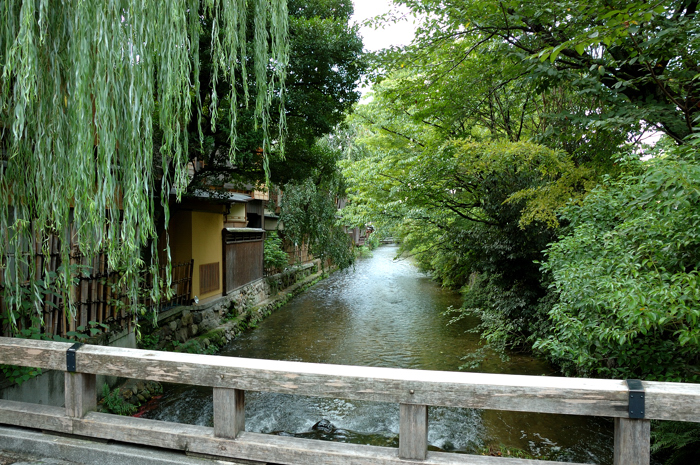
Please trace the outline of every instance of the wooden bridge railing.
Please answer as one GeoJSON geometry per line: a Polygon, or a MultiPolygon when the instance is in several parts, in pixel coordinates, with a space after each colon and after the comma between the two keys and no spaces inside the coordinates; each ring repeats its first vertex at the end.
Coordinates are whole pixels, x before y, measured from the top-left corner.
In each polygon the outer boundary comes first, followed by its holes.
{"type": "Polygon", "coordinates": [[[700,384],[642,382],[643,419],[630,418],[640,412],[630,413],[630,390],[625,381],[611,380],[430,371],[331,365],[185,354],[84,345],[75,352],[75,372],[68,372],[67,357],[68,343],[0,338],[0,363],[67,371],[65,378],[65,408],[0,400],[0,424],[12,425],[234,458],[283,464],[372,465],[422,464],[471,465],[554,465],[558,462],[489,457],[427,451],[428,406],[441,406],[613,417],[615,421],[615,465],[649,465],[650,419],[700,422],[700,384]],[[400,432],[398,449],[258,434],[245,431],[245,393],[249,390],[337,398],[400,403],[400,432]],[[118,416],[94,412],[96,405],[96,378],[97,374],[214,387],[214,428],[118,416]]]}

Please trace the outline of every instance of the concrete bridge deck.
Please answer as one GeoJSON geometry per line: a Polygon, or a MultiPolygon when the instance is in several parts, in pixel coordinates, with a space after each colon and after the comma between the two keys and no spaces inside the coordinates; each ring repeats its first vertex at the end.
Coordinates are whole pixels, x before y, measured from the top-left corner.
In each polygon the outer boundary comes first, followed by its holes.
{"type": "Polygon", "coordinates": [[[275,465],[266,463],[192,456],[182,452],[103,441],[98,441],[72,436],[66,436],[17,427],[0,426],[0,465],[164,465],[275,465]]]}

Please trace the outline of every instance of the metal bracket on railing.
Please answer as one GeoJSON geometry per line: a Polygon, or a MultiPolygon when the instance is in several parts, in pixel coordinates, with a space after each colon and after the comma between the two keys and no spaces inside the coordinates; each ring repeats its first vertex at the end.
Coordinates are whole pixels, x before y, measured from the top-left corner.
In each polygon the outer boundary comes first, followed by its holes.
{"type": "Polygon", "coordinates": [[[645,416],[645,392],[641,380],[635,379],[626,379],[629,394],[628,409],[629,418],[634,419],[643,419],[645,416]]]}
{"type": "Polygon", "coordinates": [[[76,353],[79,348],[84,345],[82,343],[75,343],[67,350],[66,355],[66,368],[68,372],[76,372],[76,353]]]}

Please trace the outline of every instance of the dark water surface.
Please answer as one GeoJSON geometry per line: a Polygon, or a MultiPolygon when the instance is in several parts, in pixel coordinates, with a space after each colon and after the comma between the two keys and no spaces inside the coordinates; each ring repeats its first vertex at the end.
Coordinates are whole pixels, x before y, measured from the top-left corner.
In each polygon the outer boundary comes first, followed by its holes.
{"type": "MultiPolygon", "coordinates": [[[[393,245],[374,250],[373,257],[359,260],[355,271],[337,272],[293,300],[261,323],[259,327],[240,336],[221,351],[221,355],[230,356],[337,364],[456,371],[462,363],[461,357],[479,348],[479,335],[467,332],[479,322],[472,319],[449,325],[449,317],[442,314],[448,307],[461,305],[459,293],[443,290],[407,260],[393,260],[397,250],[393,245]]],[[[450,451],[470,453],[507,446],[523,449],[537,456],[563,461],[612,464],[612,421],[575,416],[431,407],[429,411],[429,442],[432,447],[450,451]]],[[[399,405],[252,392],[246,392],[246,431],[291,434],[295,436],[380,445],[398,446],[399,405]],[[328,420],[338,429],[332,432],[312,431],[313,425],[323,419],[328,420]]],[[[213,413],[211,389],[172,385],[167,387],[158,407],[143,416],[154,419],[212,426],[213,413]]],[[[491,355],[478,370],[483,372],[538,375],[555,375],[544,361],[513,353],[508,363],[491,355]]]]}

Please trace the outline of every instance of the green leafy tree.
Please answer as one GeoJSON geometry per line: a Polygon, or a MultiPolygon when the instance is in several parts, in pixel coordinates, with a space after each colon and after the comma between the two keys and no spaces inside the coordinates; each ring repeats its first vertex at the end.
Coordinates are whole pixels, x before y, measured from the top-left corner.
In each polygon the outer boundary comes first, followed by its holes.
{"type": "MultiPolygon", "coordinates": [[[[576,164],[608,170],[633,133],[640,137],[639,122],[602,126],[592,116],[610,110],[610,105],[600,95],[582,92],[570,82],[561,79],[545,86],[527,70],[527,59],[504,48],[502,43],[477,34],[467,34],[462,26],[452,34],[449,25],[436,20],[441,13],[425,23],[414,43],[408,47],[383,53],[376,65],[381,67],[379,84],[375,84],[375,97],[380,97],[383,109],[401,122],[409,119],[418,125],[429,127],[443,138],[470,137],[481,140],[535,141],[551,148],[568,152],[576,164]]],[[[384,125],[388,131],[396,129],[390,123],[384,125]]]]}
{"type": "Polygon", "coordinates": [[[299,247],[307,245],[310,253],[316,258],[320,259],[323,267],[328,259],[341,269],[347,268],[353,264],[354,258],[349,237],[342,228],[336,225],[337,203],[339,192],[337,181],[323,185],[317,185],[308,177],[304,182],[295,184],[288,184],[284,186],[284,199],[280,217],[280,221],[284,226],[284,233],[286,240],[299,247]]]}
{"type": "Polygon", "coordinates": [[[700,378],[697,365],[700,346],[700,294],[698,290],[699,237],[700,164],[670,156],[643,163],[631,161],[629,173],[617,179],[610,179],[585,198],[581,205],[570,205],[562,214],[570,223],[571,233],[549,248],[544,268],[552,275],[553,288],[559,299],[551,310],[552,326],[550,336],[539,341],[537,345],[575,373],[616,377],[637,377],[642,379],[697,382],[700,378]]]}
{"type": "Polygon", "coordinates": [[[266,270],[282,271],[288,264],[288,256],[283,247],[283,241],[274,230],[267,233],[264,243],[264,251],[263,255],[264,259],[264,266],[266,270]]]}
{"type": "MultiPolygon", "coordinates": [[[[204,112],[201,126],[192,118],[189,126],[190,132],[195,135],[201,127],[205,143],[200,144],[198,138],[192,138],[190,157],[206,162],[206,167],[197,170],[191,187],[231,182],[243,185],[264,183],[269,175],[272,182],[281,185],[291,182],[300,182],[313,172],[332,177],[336,161],[316,145],[316,139],[328,133],[343,120],[359,97],[356,86],[365,67],[357,26],[351,26],[352,4],[344,0],[314,0],[310,2],[291,0],[288,4],[289,18],[289,73],[285,81],[285,113],[270,114],[270,124],[277,129],[285,128],[271,146],[270,169],[268,174],[258,151],[264,144],[264,133],[255,123],[253,110],[244,108],[241,103],[246,92],[254,92],[256,85],[245,86],[238,82],[234,87],[238,99],[223,98],[219,112],[204,112]],[[240,106],[235,113],[230,111],[231,104],[240,106]],[[233,149],[234,160],[229,159],[233,149]]],[[[208,105],[207,96],[215,89],[217,95],[229,95],[233,89],[229,81],[223,80],[212,81],[210,77],[215,70],[213,64],[208,64],[211,47],[204,36],[201,43],[203,62],[201,77],[201,99],[208,105]]],[[[211,23],[202,25],[211,29],[211,23]]]]}
{"type": "MultiPolygon", "coordinates": [[[[489,56],[496,67],[500,62],[511,68],[502,85],[512,82],[540,92],[565,87],[577,94],[588,96],[597,104],[586,112],[578,112],[575,117],[587,120],[590,127],[636,128],[641,120],[649,127],[662,131],[678,143],[683,143],[692,132],[693,121],[700,111],[700,87],[698,83],[698,35],[697,0],[667,0],[656,2],[567,2],[554,1],[534,2],[462,0],[443,2],[428,0],[400,1],[425,19],[417,40],[408,50],[409,56],[434,55],[436,50],[453,51],[449,59],[438,61],[430,78],[447,76],[474,55],[489,56]]],[[[396,70],[407,58],[405,53],[395,55],[396,70]]],[[[425,87],[429,88],[438,79],[425,79],[425,87]]],[[[492,96],[484,94],[484,100],[493,100],[492,96]]],[[[516,104],[523,105],[526,100],[518,99],[516,104]]]]}

